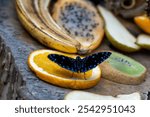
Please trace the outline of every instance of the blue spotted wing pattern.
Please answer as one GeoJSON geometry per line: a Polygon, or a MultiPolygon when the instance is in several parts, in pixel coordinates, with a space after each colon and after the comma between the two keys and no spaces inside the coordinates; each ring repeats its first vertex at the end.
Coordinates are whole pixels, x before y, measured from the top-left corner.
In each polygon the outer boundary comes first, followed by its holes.
{"type": "Polygon", "coordinates": [[[84,58],[80,58],[79,56],[75,57],[77,58],[75,59],[61,55],[56,54],[52,54],[48,55],[48,57],[49,59],[57,64],[63,68],[64,68],[73,72],[77,72],[82,73],[86,72],[94,68],[98,65],[106,60],[111,54],[111,52],[98,52],[100,53],[93,54],[84,58]]]}
{"type": "Polygon", "coordinates": [[[94,54],[90,56],[83,58],[82,61],[84,63],[82,68],[81,68],[80,72],[85,72],[90,70],[94,68],[98,65],[105,61],[108,57],[109,59],[109,56],[112,54],[109,52],[100,52],[95,54],[94,54]]]}
{"type": "Polygon", "coordinates": [[[75,59],[61,55],[55,54],[52,54],[48,55],[48,58],[52,61],[56,63],[63,68],[70,70],[74,72],[77,72],[75,68],[73,66],[74,62],[75,64],[75,59]]]}

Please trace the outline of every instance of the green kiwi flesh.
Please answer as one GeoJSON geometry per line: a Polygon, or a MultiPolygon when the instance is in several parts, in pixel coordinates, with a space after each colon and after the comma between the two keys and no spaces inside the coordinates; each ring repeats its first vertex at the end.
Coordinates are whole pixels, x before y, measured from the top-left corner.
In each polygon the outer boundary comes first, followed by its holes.
{"type": "Polygon", "coordinates": [[[112,54],[109,59],[108,59],[103,63],[99,66],[101,66],[102,73],[102,77],[106,79],[111,80],[118,83],[127,84],[138,84],[142,83],[143,79],[144,80],[146,72],[146,68],[143,65],[136,61],[124,55],[114,52],[112,52],[112,54]]]}

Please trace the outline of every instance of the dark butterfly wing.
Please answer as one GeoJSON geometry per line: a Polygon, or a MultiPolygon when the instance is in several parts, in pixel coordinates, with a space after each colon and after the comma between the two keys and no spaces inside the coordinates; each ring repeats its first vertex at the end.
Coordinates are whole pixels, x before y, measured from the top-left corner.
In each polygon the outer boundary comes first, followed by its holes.
{"type": "Polygon", "coordinates": [[[55,54],[52,54],[48,55],[48,57],[49,59],[57,64],[63,68],[64,68],[71,71],[76,72],[77,72],[76,68],[74,66],[75,59],[61,55],[55,54]]]}
{"type": "Polygon", "coordinates": [[[111,53],[112,52],[100,52],[95,54],[94,54],[90,56],[86,57],[82,59],[83,64],[81,70],[80,68],[80,72],[85,72],[94,68],[98,65],[103,62],[108,58],[110,57],[111,53]]]}

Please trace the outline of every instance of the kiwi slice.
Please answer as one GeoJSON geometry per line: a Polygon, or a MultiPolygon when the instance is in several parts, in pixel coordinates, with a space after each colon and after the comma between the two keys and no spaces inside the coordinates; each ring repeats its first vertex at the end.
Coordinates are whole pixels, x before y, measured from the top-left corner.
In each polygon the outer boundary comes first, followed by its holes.
{"type": "Polygon", "coordinates": [[[140,47],[146,49],[150,50],[150,36],[148,35],[142,34],[138,36],[137,44],[140,46],[142,46],[140,47]]]}
{"type": "Polygon", "coordinates": [[[145,79],[146,69],[143,65],[136,61],[124,55],[114,52],[112,52],[112,54],[105,62],[100,65],[101,67],[102,73],[102,77],[109,80],[119,83],[124,84],[138,84],[143,83],[141,82],[145,79]]]}

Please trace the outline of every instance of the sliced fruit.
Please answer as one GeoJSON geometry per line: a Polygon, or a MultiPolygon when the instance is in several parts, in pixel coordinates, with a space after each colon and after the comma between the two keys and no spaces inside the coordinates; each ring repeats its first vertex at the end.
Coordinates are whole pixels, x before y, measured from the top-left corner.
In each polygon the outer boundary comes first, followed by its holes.
{"type": "MultiPolygon", "coordinates": [[[[53,19],[51,15],[50,10],[52,6],[52,0],[16,0],[16,7],[19,19],[28,32],[36,39],[43,44],[51,48],[61,51],[69,53],[77,53],[84,54],[89,52],[97,48],[101,41],[104,33],[103,27],[103,23],[101,19],[98,15],[99,14],[95,14],[98,18],[95,20],[93,21],[96,21],[101,24],[95,24],[97,30],[91,33],[95,35],[96,35],[92,41],[91,40],[87,41],[88,40],[83,39],[83,42],[75,39],[75,37],[73,37],[64,31],[61,26],[58,25],[53,19]]],[[[85,5],[91,6],[92,8],[88,11],[91,12],[96,11],[95,8],[84,1],[85,5]]]]}
{"type": "Polygon", "coordinates": [[[105,32],[107,37],[114,47],[115,47],[123,51],[128,52],[133,52],[138,50],[141,48],[137,45],[136,44],[136,38],[125,28],[113,14],[104,8],[100,6],[98,7],[101,14],[105,21],[105,32]]]}
{"type": "Polygon", "coordinates": [[[80,46],[80,44],[63,33],[62,32],[58,27],[52,18],[49,12],[49,3],[52,1],[50,0],[16,0],[16,7],[19,19],[28,32],[40,42],[45,45],[51,48],[70,53],[76,53],[80,46]],[[49,20],[49,23],[46,21],[49,20]],[[46,13],[47,17],[45,15],[46,13]]]}
{"type": "Polygon", "coordinates": [[[146,72],[146,68],[142,65],[136,61],[124,55],[114,52],[112,52],[112,54],[106,61],[101,64],[100,65],[102,72],[102,77],[109,80],[119,83],[126,84],[138,84],[142,83],[145,78],[146,72]]]}
{"type": "Polygon", "coordinates": [[[62,29],[68,33],[68,35],[73,36],[71,37],[79,42],[80,42],[83,51],[89,51],[95,49],[101,42],[103,38],[104,34],[104,30],[103,28],[104,24],[102,19],[99,15],[97,11],[90,1],[82,0],[58,0],[54,6],[53,13],[53,17],[56,22],[60,25],[62,29]]]}
{"type": "Polygon", "coordinates": [[[135,23],[144,31],[145,31],[145,32],[150,34],[150,18],[145,15],[141,16],[138,16],[134,18],[135,23]]]}
{"type": "Polygon", "coordinates": [[[38,50],[31,53],[28,59],[28,64],[32,71],[41,79],[49,83],[59,86],[67,88],[78,89],[83,89],[90,88],[94,86],[99,82],[101,75],[101,71],[99,67],[97,67],[90,71],[86,72],[84,76],[84,73],[74,73],[59,66],[55,63],[49,60],[48,57],[49,54],[58,54],[63,55],[74,58],[76,57],[76,55],[72,55],[66,54],[60,52],[49,50],[38,50]],[[85,76],[86,78],[87,80],[84,79],[85,76]]]}
{"type": "Polygon", "coordinates": [[[141,98],[140,94],[138,93],[140,92],[137,92],[130,94],[119,95],[114,97],[112,96],[108,96],[96,94],[88,92],[78,91],[73,91],[69,93],[65,96],[65,98],[63,99],[68,100],[140,100],[141,98]]]}
{"type": "Polygon", "coordinates": [[[137,44],[142,48],[150,50],[150,35],[148,35],[142,34],[138,36],[137,44]]]}

